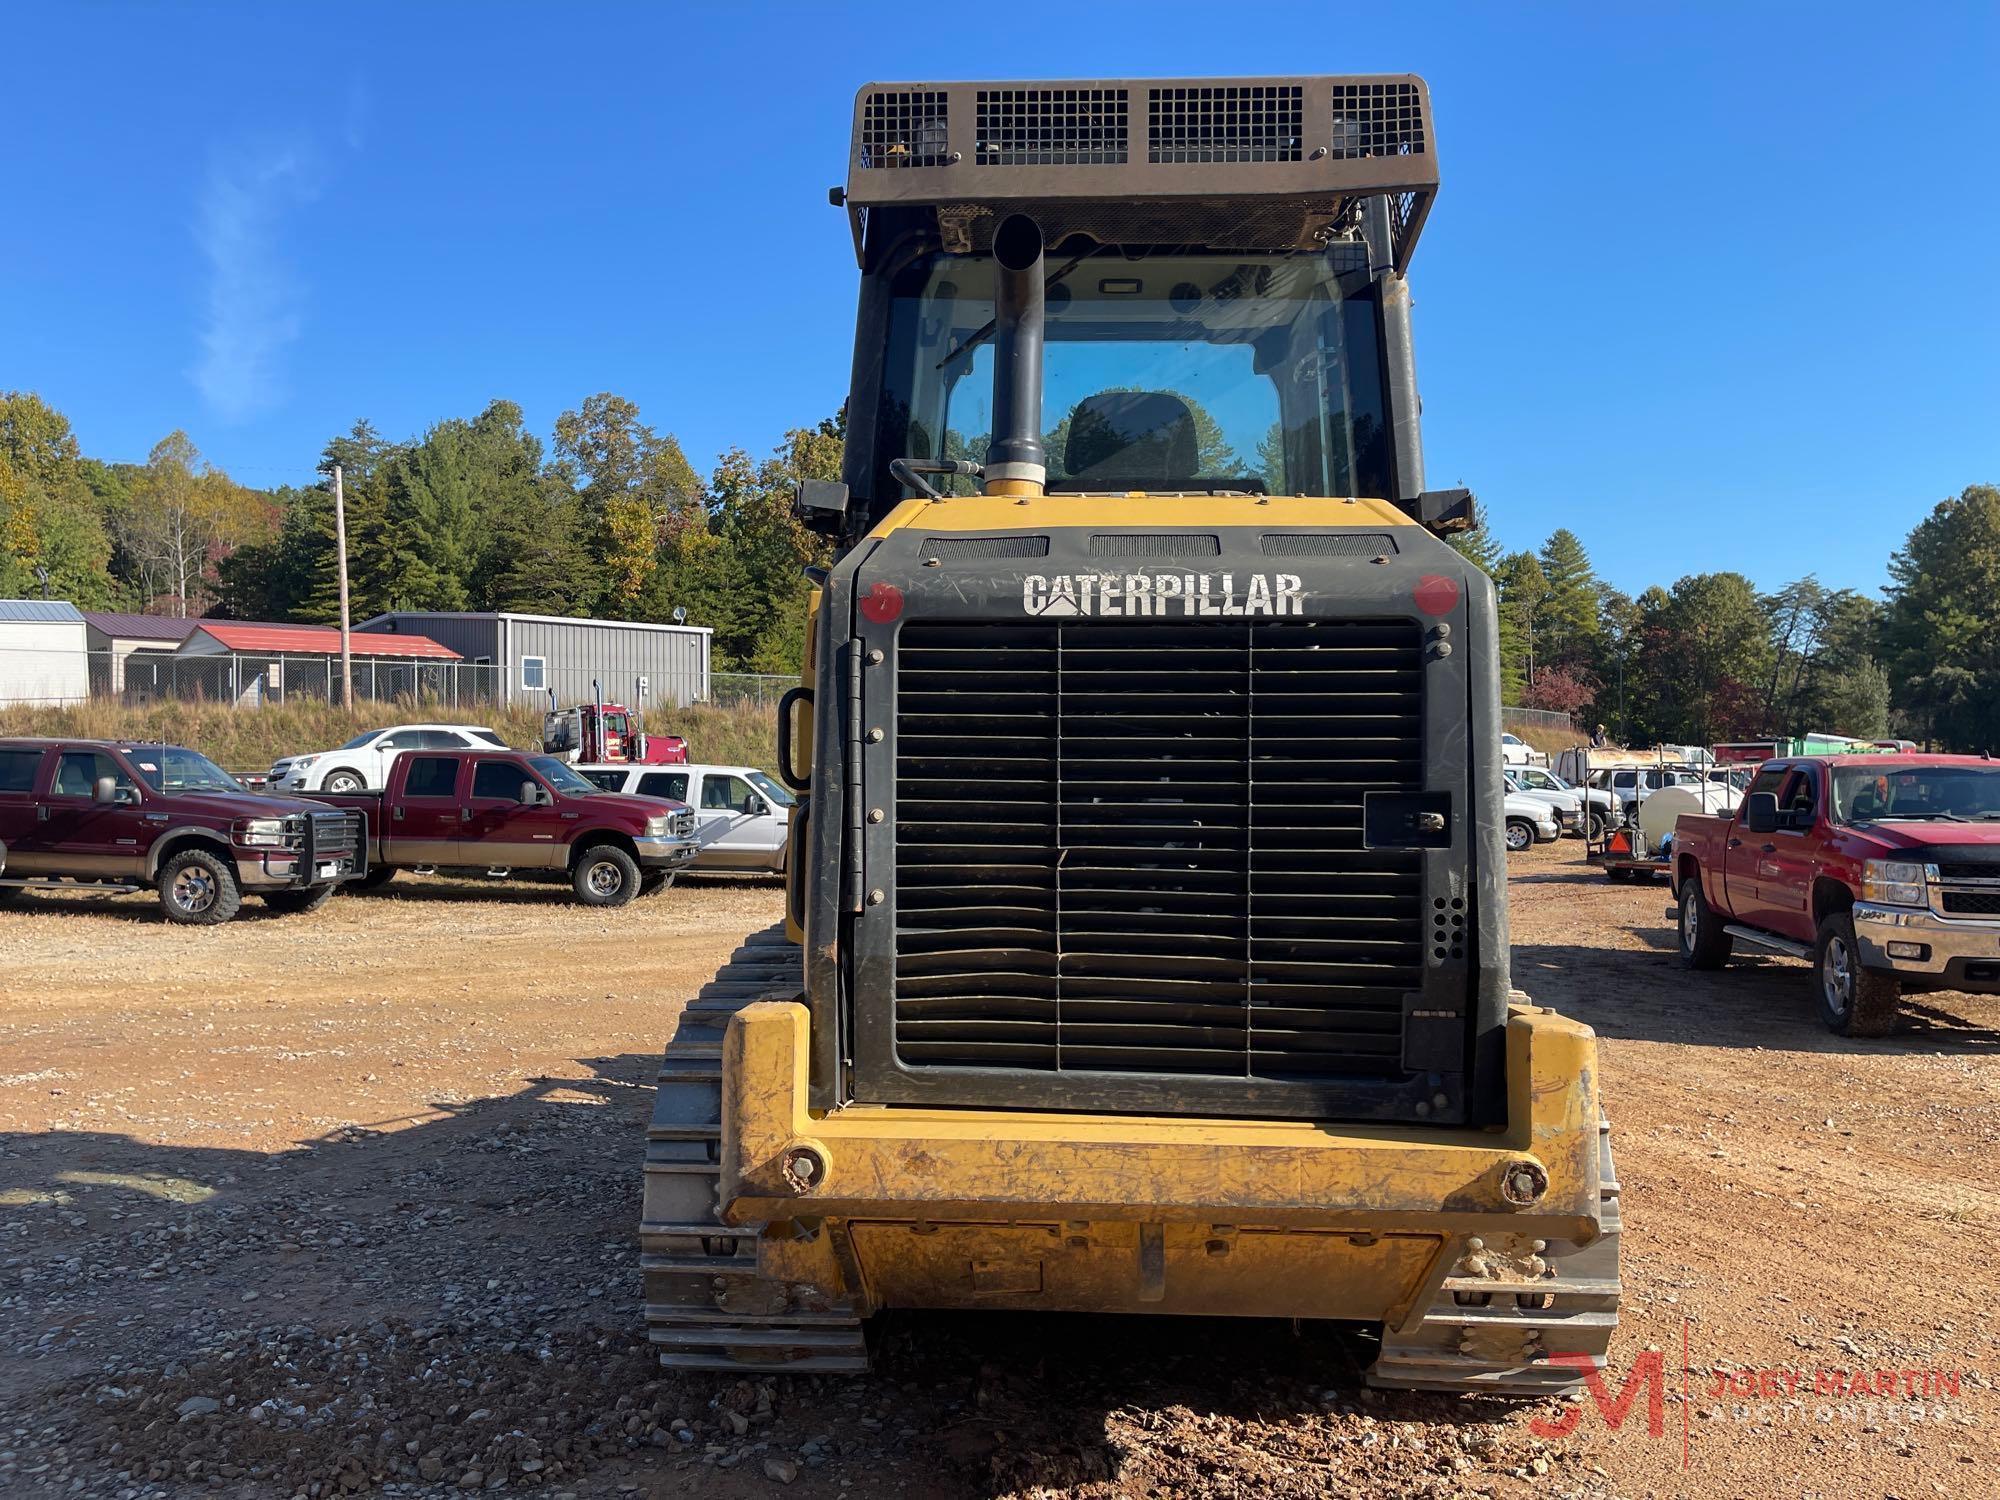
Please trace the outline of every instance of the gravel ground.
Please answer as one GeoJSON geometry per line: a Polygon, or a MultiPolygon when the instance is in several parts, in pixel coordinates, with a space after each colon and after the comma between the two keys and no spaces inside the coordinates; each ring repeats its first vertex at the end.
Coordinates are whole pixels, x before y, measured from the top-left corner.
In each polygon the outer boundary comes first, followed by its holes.
{"type": "Polygon", "coordinates": [[[144,899],[29,898],[0,919],[0,1490],[27,1495],[458,1495],[491,1488],[552,1495],[1052,1496],[1961,1494],[1989,1490],[1997,1461],[1992,1246],[2000,1228],[1994,1161],[2000,1001],[1927,996],[1897,1037],[1844,1042],[1818,1027],[1801,965],[1753,960],[1695,977],[1674,963],[1662,887],[1610,886],[1567,843],[1518,858],[1513,885],[1517,984],[1599,1029],[1627,1209],[1625,1310],[1616,1370],[1663,1352],[1662,1435],[1647,1435],[1645,1397],[1615,1433],[1588,1402],[1567,1436],[1535,1435],[1565,1408],[1366,1392],[1367,1334],[1349,1329],[1144,1319],[894,1314],[871,1329],[878,1373],[857,1380],[668,1378],[640,1337],[634,1249],[640,1141],[657,1051],[679,1000],[780,905],[775,884],[689,883],[620,912],[593,913],[539,888],[405,881],[302,918],[247,917],[212,933],[164,927],[144,899]],[[1959,1388],[1917,1401],[1812,1394],[1824,1373],[1952,1371],[1959,1388]]]}

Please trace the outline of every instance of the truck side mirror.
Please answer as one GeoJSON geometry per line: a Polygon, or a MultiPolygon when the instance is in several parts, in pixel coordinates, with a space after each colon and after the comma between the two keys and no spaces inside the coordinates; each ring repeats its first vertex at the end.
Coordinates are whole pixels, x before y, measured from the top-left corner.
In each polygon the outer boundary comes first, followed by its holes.
{"type": "Polygon", "coordinates": [[[97,777],[93,787],[93,803],[103,806],[113,805],[118,801],[117,792],[117,783],[113,777],[97,777]]]}
{"type": "Polygon", "coordinates": [[[517,800],[520,805],[527,806],[533,806],[538,804],[540,800],[540,788],[535,782],[528,780],[523,780],[518,787],[517,800]]]}
{"type": "Polygon", "coordinates": [[[1776,794],[1768,792],[1751,793],[1745,801],[1743,812],[1744,827],[1749,832],[1757,834],[1767,834],[1777,831],[1779,820],[1776,794]]]}
{"type": "Polygon", "coordinates": [[[751,793],[745,798],[742,810],[744,814],[753,817],[762,816],[769,812],[769,807],[762,797],[755,793],[751,793]]]}

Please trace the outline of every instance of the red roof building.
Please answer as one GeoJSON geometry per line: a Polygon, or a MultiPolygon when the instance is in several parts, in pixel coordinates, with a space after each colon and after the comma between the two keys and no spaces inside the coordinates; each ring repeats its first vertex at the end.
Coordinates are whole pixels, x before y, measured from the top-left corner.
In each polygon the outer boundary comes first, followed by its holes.
{"type": "MultiPolygon", "coordinates": [[[[335,627],[198,620],[175,655],[339,656],[341,634],[335,627]]],[[[351,654],[357,658],[382,658],[460,661],[460,654],[423,635],[365,633],[358,631],[351,634],[351,654]]]]}

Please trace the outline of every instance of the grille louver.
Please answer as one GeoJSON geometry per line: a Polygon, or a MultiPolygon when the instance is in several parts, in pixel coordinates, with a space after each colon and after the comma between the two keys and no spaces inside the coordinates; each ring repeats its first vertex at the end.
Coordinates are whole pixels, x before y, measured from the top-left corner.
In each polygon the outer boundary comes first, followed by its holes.
{"type": "Polygon", "coordinates": [[[1362,794],[1423,786],[1421,633],[1407,622],[1265,622],[1138,626],[1080,622],[966,626],[912,621],[900,634],[898,683],[895,1051],[907,1068],[996,1068],[1070,1077],[1143,1074],[1285,1085],[1400,1076],[1403,997],[1420,986],[1427,941],[1419,854],[1362,848],[1362,794]]]}
{"type": "Polygon", "coordinates": [[[1419,93],[1414,83],[1391,81],[1335,85],[1332,153],[1336,159],[1347,159],[1422,154],[1426,152],[1426,129],[1419,93]]]}

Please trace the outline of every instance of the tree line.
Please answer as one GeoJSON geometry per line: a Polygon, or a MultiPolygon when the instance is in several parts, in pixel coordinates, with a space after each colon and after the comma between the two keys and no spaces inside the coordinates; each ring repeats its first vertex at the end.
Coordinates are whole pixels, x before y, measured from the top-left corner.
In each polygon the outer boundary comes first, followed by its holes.
{"type": "MultiPolygon", "coordinates": [[[[789,500],[797,479],[839,477],[845,414],[791,431],[763,458],[732,448],[702,477],[673,436],[647,423],[631,400],[604,392],[559,415],[547,445],[505,399],[394,442],[363,420],[325,444],[317,469],[343,468],[355,617],[390,610],[494,610],[692,623],[712,627],[717,668],[789,673],[801,659],[806,566],[826,561],[826,544],[794,521],[789,500]]],[[[1825,730],[1869,737],[1893,734],[1955,748],[2000,747],[2000,488],[1976,485],[1938,504],[1891,557],[1881,600],[1806,577],[1766,593],[1737,571],[1693,574],[1630,596],[1598,579],[1580,537],[1564,527],[1533,551],[1503,552],[1482,518],[1453,544],[1497,583],[1504,701],[1569,713],[1627,743],[1705,743],[1825,730]]],[[[64,417],[31,393],[0,392],[0,597],[64,597],[82,607],[332,623],[338,611],[331,479],[265,490],[236,484],[178,431],[160,440],[143,465],[86,458],[64,417]]],[[[1050,451],[1066,452],[1060,423],[1050,451]]]]}
{"type": "Polygon", "coordinates": [[[1503,553],[1482,517],[1452,545],[1493,577],[1498,597],[1504,702],[1572,714],[1584,725],[1604,724],[1613,739],[1628,744],[1721,742],[1828,732],[1873,738],[1893,735],[1953,749],[2000,748],[2000,489],[1977,484],[1939,503],[1891,556],[1882,599],[1824,585],[1811,574],[1767,593],[1738,571],[1692,574],[1632,596],[1598,579],[1579,536],[1559,528],[1538,549],[1503,553]]]}
{"type": "Polygon", "coordinates": [[[678,619],[712,628],[718,669],[795,672],[803,648],[804,566],[825,560],[825,543],[794,522],[790,495],[798,478],[838,478],[845,432],[841,415],[792,431],[763,459],[732,448],[704,479],[673,437],[646,423],[634,402],[605,392],[558,417],[549,446],[527,429],[518,405],[498,399],[472,418],[448,418],[408,441],[388,441],[366,420],[325,443],[315,484],[261,490],[236,484],[178,431],[159,442],[143,466],[85,458],[65,418],[31,393],[0,393],[0,597],[62,597],[82,606],[174,615],[333,623],[339,619],[332,467],[340,465],[347,519],[352,608],[356,620],[390,610],[494,610],[663,622],[678,619]]]}

